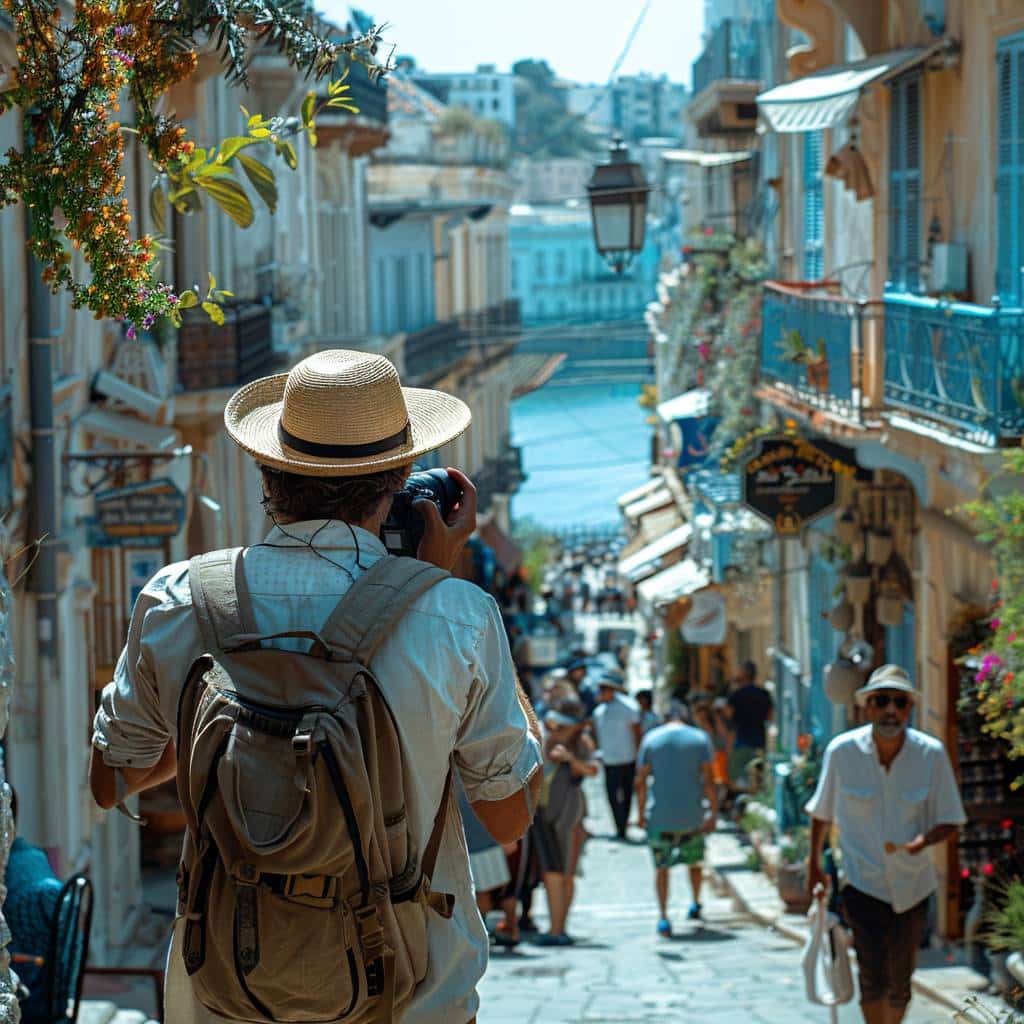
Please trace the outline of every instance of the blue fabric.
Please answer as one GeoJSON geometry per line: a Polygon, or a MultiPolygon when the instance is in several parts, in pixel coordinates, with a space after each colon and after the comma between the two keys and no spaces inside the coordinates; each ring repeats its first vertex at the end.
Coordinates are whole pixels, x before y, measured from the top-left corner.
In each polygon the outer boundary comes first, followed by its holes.
{"type": "MultiPolygon", "coordinates": [[[[54,874],[45,853],[21,837],[16,837],[12,845],[5,875],[5,884],[8,890],[4,908],[4,915],[11,932],[10,952],[43,957],[49,957],[52,929],[62,884],[54,874]]],[[[49,964],[43,967],[20,963],[13,966],[31,994],[21,1007],[23,1020],[46,1020],[50,1011],[46,999],[49,964]]]]}
{"type": "Polygon", "coordinates": [[[675,722],[654,728],[644,736],[636,764],[651,767],[646,812],[648,832],[652,833],[669,832],[686,832],[698,830],[703,822],[704,765],[712,760],[712,750],[707,734],[702,730],[675,722]]]}

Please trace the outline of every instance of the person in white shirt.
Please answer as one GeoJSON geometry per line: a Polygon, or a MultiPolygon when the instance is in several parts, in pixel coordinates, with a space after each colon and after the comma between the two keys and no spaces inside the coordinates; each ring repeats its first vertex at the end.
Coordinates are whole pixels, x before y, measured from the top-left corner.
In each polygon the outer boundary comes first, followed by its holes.
{"type": "Polygon", "coordinates": [[[617,838],[625,840],[632,802],[635,778],[636,757],[642,735],[641,714],[639,705],[626,695],[626,687],[617,676],[609,673],[599,681],[598,703],[592,715],[600,748],[599,755],[604,767],[606,791],[615,824],[617,838]]]}
{"type": "MultiPolygon", "coordinates": [[[[461,434],[469,425],[469,410],[457,399],[439,392],[401,387],[395,367],[381,355],[332,349],[314,354],[287,373],[246,384],[228,403],[224,418],[230,438],[257,460],[263,479],[263,505],[274,525],[262,543],[245,549],[240,560],[257,628],[263,635],[321,628],[355,580],[389,554],[380,538],[382,525],[415,460],[461,434]]],[[[405,759],[407,813],[418,849],[426,847],[451,763],[455,765],[473,811],[497,843],[512,843],[528,828],[541,785],[540,733],[532,709],[519,687],[499,608],[485,591],[462,579],[446,578],[417,598],[370,663],[395,720],[405,759]]],[[[144,588],[133,610],[127,643],[95,716],[90,781],[94,797],[104,809],[176,776],[176,707],[189,670],[204,649],[191,595],[187,561],[162,569],[144,588]]],[[[466,1024],[476,1019],[476,984],[487,966],[488,938],[476,906],[462,826],[454,803],[448,805],[434,879],[436,890],[455,894],[454,914],[448,919],[432,914],[427,925],[427,971],[402,1016],[403,1024],[466,1024]]],[[[449,469],[463,496],[446,522],[431,500],[418,505],[426,526],[416,557],[450,571],[476,524],[476,491],[467,476],[449,469]]],[[[182,955],[183,916],[175,921],[166,979],[167,1024],[206,1024],[219,1020],[198,1001],[182,955]]],[[[268,641],[280,646],[297,643],[288,639],[268,641]]]]}
{"type": "Polygon", "coordinates": [[[811,817],[811,850],[808,874],[810,891],[823,893],[827,883],[822,868],[823,843],[833,822],[837,826],[846,882],[842,891],[843,912],[853,932],[860,982],[861,1008],[866,1024],[900,1024],[911,999],[911,979],[925,925],[927,900],[937,887],[936,873],[925,848],[947,841],[966,820],[950,759],[941,741],[908,727],[917,692],[906,672],[894,664],[878,667],[855,697],[865,709],[869,724],[837,736],[827,747],[817,790],[805,809],[811,817]]]}

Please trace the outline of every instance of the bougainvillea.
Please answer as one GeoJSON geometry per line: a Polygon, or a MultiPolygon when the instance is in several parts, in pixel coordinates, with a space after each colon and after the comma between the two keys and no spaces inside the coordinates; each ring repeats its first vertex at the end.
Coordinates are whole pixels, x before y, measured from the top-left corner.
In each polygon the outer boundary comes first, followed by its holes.
{"type": "Polygon", "coordinates": [[[221,54],[229,78],[245,83],[249,59],[257,47],[276,44],[296,67],[315,78],[330,74],[341,58],[359,60],[377,75],[389,68],[376,62],[379,30],[341,44],[331,40],[329,26],[316,26],[298,0],[268,3],[257,0],[146,0],[137,4],[115,0],[78,0],[69,18],[55,0],[1,0],[16,28],[17,63],[0,94],[0,113],[21,110],[24,130],[23,147],[9,149],[0,168],[0,205],[25,202],[30,218],[29,246],[42,267],[43,280],[54,290],[69,289],[75,307],[87,307],[97,317],[128,322],[130,334],[165,315],[179,321],[181,309],[201,303],[211,317],[221,320],[220,302],[232,294],[211,286],[203,299],[191,291],[178,295],[158,278],[159,237],[135,234],[122,171],[126,132],[135,133],[157,172],[150,204],[158,234],[162,232],[168,202],[183,213],[198,209],[206,196],[243,228],[253,221],[253,209],[238,172],[242,173],[268,207],[277,201],[273,170],[242,149],[270,146],[290,168],[296,165],[296,153],[289,139],[304,133],[315,146],[315,115],[326,106],[352,109],[342,80],[331,82],[324,97],[309,92],[299,118],[249,117],[243,133],[209,149],[198,148],[176,117],[158,110],[162,96],[196,70],[198,49],[208,37],[221,54]],[[90,279],[80,281],[73,269],[72,251],[80,252],[90,279]],[[118,118],[123,101],[132,111],[124,123],[118,118]]]}

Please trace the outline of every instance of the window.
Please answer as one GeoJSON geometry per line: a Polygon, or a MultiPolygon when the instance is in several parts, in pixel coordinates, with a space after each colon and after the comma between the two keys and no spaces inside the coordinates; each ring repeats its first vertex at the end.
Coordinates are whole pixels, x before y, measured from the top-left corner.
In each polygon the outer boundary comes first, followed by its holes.
{"type": "Polygon", "coordinates": [[[803,276],[806,281],[819,281],[824,275],[823,241],[824,227],[824,209],[822,175],[822,132],[805,132],[803,161],[804,167],[803,276]]]}
{"type": "Polygon", "coordinates": [[[540,251],[535,254],[535,276],[537,280],[544,280],[546,276],[546,252],[540,251]]]}
{"type": "Polygon", "coordinates": [[[889,256],[888,276],[892,286],[908,291],[916,289],[920,281],[922,218],[921,183],[921,75],[913,74],[896,79],[891,85],[889,203],[889,256]]]}
{"type": "Polygon", "coordinates": [[[560,249],[555,252],[555,280],[563,280],[566,274],[566,254],[564,250],[560,249]]]}
{"type": "Polygon", "coordinates": [[[1000,41],[997,54],[997,220],[996,231],[998,240],[996,289],[1004,304],[1018,306],[1024,303],[1024,32],[1000,41]]]}
{"type": "Polygon", "coordinates": [[[510,261],[510,287],[512,292],[517,292],[519,289],[519,277],[520,273],[519,266],[519,262],[516,258],[510,261]]]}
{"type": "Polygon", "coordinates": [[[395,302],[397,313],[397,329],[401,331],[409,330],[409,317],[410,313],[409,298],[408,257],[402,256],[395,259],[395,302]]]}
{"type": "Polygon", "coordinates": [[[500,110],[500,101],[498,97],[492,99],[492,108],[495,112],[500,110]]]}

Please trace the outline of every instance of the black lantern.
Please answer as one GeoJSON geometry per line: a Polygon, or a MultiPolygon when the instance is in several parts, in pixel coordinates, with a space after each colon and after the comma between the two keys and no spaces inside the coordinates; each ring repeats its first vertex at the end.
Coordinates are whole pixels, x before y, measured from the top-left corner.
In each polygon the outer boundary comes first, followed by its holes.
{"type": "Polygon", "coordinates": [[[612,143],[609,162],[595,167],[593,175],[587,187],[591,208],[596,248],[615,272],[620,273],[628,267],[634,254],[643,250],[649,187],[640,164],[628,160],[628,151],[621,139],[617,138],[612,143]]]}

